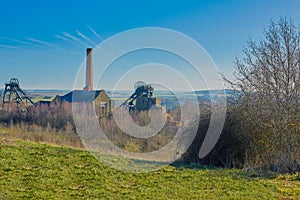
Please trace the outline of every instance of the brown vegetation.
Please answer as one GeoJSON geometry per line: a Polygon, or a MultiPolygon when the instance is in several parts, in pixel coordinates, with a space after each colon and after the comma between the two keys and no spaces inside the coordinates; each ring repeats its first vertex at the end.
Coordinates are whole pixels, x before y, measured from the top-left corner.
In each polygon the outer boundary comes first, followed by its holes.
{"type": "Polygon", "coordinates": [[[248,46],[244,51],[245,57],[241,60],[236,58],[236,64],[235,81],[228,81],[232,87],[238,91],[239,97],[236,102],[232,105],[234,117],[237,124],[230,129],[233,131],[238,131],[238,135],[245,138],[247,145],[245,157],[247,166],[255,166],[264,169],[269,169],[282,172],[300,170],[300,131],[299,127],[300,119],[300,32],[292,22],[286,18],[282,18],[278,23],[272,22],[268,29],[264,32],[265,38],[258,43],[250,40],[248,46]]]}

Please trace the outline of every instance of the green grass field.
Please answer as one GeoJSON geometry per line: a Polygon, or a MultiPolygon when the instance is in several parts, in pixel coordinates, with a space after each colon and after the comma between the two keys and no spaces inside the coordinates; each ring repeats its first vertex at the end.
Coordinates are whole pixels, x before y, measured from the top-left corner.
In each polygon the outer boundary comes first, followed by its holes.
{"type": "Polygon", "coordinates": [[[0,199],[300,199],[300,185],[299,174],[291,175],[280,175],[270,178],[255,177],[240,170],[234,169],[206,168],[198,168],[190,169],[186,167],[177,168],[170,166],[154,172],[141,174],[135,174],[116,171],[98,162],[88,151],[29,142],[17,141],[12,141],[5,139],[0,139],[0,199]]]}

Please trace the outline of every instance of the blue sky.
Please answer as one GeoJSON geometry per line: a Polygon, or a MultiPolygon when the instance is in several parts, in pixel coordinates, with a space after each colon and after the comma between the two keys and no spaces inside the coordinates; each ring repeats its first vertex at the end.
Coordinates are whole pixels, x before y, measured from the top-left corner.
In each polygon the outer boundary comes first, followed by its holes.
{"type": "MultiPolygon", "coordinates": [[[[94,0],[84,1],[34,1],[0,0],[0,85],[11,77],[18,77],[22,87],[32,89],[71,89],[77,72],[85,56],[85,48],[90,47],[115,34],[130,29],[144,27],[162,27],[172,29],[183,33],[191,37],[203,46],[213,59],[222,73],[230,77],[234,69],[233,59],[237,56],[242,56],[242,50],[250,36],[257,40],[263,37],[263,29],[268,26],[271,19],[277,20],[282,16],[290,17],[296,25],[300,24],[300,16],[299,12],[300,0],[274,0],[216,1],[212,0],[178,1],[159,1],[155,0],[147,1],[98,1],[94,0]]],[[[125,87],[132,89],[131,84],[125,87]]]]}

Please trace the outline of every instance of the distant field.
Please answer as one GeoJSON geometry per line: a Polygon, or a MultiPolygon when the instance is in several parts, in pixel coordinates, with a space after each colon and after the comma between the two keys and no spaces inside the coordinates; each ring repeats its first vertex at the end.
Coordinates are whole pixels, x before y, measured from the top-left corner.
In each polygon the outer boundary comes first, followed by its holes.
{"type": "Polygon", "coordinates": [[[17,141],[12,141],[5,139],[0,139],[0,199],[117,199],[232,199],[299,199],[300,193],[300,185],[299,174],[293,175],[282,175],[271,178],[256,178],[239,170],[212,168],[208,169],[202,168],[198,168],[190,169],[186,167],[177,168],[170,166],[155,172],[143,174],[135,174],[119,172],[112,169],[100,163],[92,156],[87,151],[36,143],[17,141]]]}

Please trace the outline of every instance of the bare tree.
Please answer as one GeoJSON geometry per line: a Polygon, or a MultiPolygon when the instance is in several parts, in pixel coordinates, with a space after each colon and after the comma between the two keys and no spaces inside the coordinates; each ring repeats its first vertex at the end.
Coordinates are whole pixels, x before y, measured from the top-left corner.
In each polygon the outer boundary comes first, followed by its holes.
{"type": "Polygon", "coordinates": [[[282,18],[277,22],[272,21],[269,27],[264,32],[264,37],[259,43],[252,40],[248,41],[248,45],[244,50],[244,58],[235,60],[236,69],[234,81],[228,81],[235,90],[241,95],[236,106],[236,111],[242,124],[240,127],[241,134],[245,134],[249,142],[249,149],[252,165],[260,165],[268,166],[277,171],[293,171],[299,169],[300,157],[299,159],[300,125],[300,32],[290,19],[282,18]]]}

